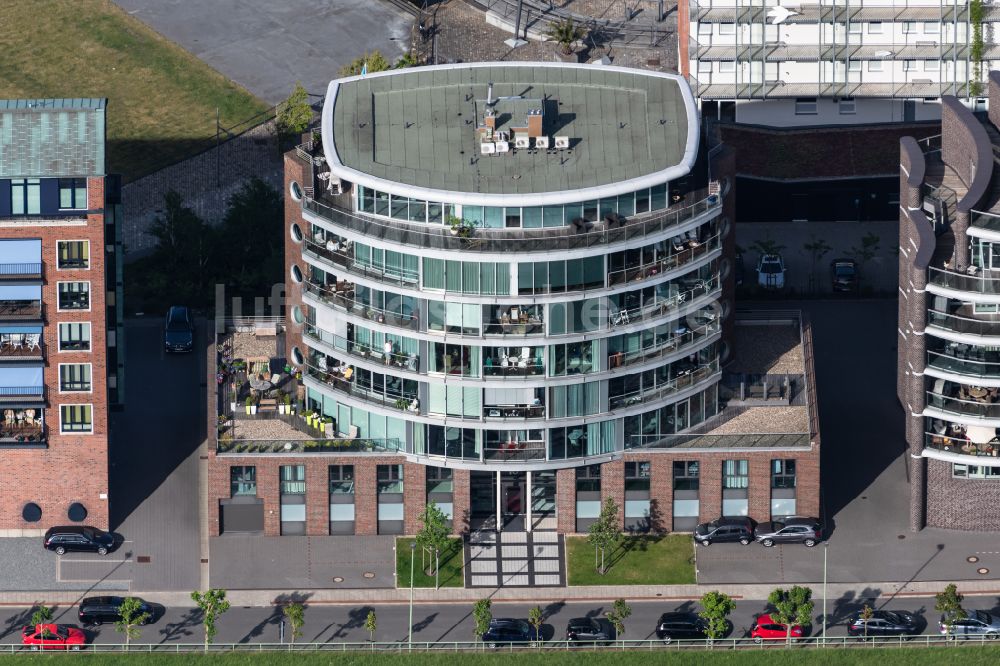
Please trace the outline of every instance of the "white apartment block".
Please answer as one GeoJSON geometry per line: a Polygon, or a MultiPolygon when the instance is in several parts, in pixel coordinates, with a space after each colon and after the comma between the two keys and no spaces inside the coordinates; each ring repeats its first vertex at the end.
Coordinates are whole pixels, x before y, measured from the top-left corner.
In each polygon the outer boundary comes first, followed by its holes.
{"type": "MultiPolygon", "coordinates": [[[[970,81],[976,76],[972,45],[974,31],[969,0],[822,0],[813,3],[794,0],[680,0],[679,21],[690,28],[687,40],[680,34],[680,70],[688,76],[693,92],[706,114],[718,114],[743,123],[776,126],[800,126],[932,120],[940,118],[939,97],[945,93],[969,100],[970,106],[985,106],[985,100],[970,99],[970,81]]],[[[1000,19],[1000,4],[982,3],[982,76],[1000,65],[1000,48],[994,40],[994,27],[1000,19]]]]}

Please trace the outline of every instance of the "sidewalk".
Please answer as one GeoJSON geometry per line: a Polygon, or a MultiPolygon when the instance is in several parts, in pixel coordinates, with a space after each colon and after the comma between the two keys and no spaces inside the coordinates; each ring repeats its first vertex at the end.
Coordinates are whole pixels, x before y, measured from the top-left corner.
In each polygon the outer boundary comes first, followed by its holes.
{"type": "MultiPolygon", "coordinates": [[[[735,599],[765,599],[778,584],[762,584],[744,585],[723,584],[719,585],[688,585],[580,586],[556,588],[481,588],[413,589],[413,603],[455,603],[470,604],[482,598],[489,598],[495,602],[508,602],[605,601],[621,597],[632,602],[666,600],[678,601],[699,599],[706,592],[716,590],[726,593],[735,599]]],[[[410,589],[228,590],[227,598],[233,606],[264,607],[288,601],[299,600],[312,604],[404,604],[409,602],[410,589]]],[[[886,600],[896,597],[927,597],[942,591],[951,581],[916,581],[855,584],[828,584],[826,597],[830,601],[841,599],[863,599],[886,600]]],[[[84,595],[50,591],[46,592],[0,592],[0,606],[19,606],[43,603],[50,605],[73,605],[84,595]]],[[[124,591],[112,592],[124,595],[133,594],[170,607],[193,607],[189,592],[124,591]]],[[[968,596],[1000,596],[1000,580],[987,579],[957,582],[959,592],[968,596]]],[[[803,583],[812,589],[814,600],[819,604],[823,594],[822,582],[803,583]]]]}

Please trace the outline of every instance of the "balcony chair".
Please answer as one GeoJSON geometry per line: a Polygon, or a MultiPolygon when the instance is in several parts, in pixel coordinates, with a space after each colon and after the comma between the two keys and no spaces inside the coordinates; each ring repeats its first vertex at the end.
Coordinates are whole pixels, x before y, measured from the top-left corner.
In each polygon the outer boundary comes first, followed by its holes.
{"type": "Polygon", "coordinates": [[[33,351],[39,348],[40,334],[26,334],[24,337],[24,343],[28,348],[29,350],[33,351]]]}
{"type": "Polygon", "coordinates": [[[24,340],[24,334],[11,334],[9,344],[12,349],[19,349],[23,348],[24,340]]]}

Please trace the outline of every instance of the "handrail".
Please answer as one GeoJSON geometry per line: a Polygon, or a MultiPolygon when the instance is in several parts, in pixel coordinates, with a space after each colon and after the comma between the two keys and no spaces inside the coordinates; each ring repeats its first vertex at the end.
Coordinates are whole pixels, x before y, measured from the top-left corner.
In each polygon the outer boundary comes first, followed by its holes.
{"type": "Polygon", "coordinates": [[[928,270],[930,283],[939,286],[955,290],[975,293],[1000,295],[1000,276],[992,278],[991,271],[982,271],[978,274],[968,274],[930,266],[928,270]]]}
{"type": "Polygon", "coordinates": [[[720,199],[717,195],[709,195],[687,207],[640,214],[624,218],[620,226],[611,227],[609,223],[600,223],[604,228],[595,231],[574,233],[571,226],[531,229],[501,229],[475,228],[471,237],[453,236],[449,227],[426,225],[419,227],[400,220],[394,224],[323,203],[309,197],[303,197],[302,208],[334,224],[351,230],[366,237],[418,248],[496,253],[513,252],[547,252],[605,246],[630,241],[670,229],[709,211],[721,210],[720,199]]]}
{"type": "Polygon", "coordinates": [[[654,390],[644,389],[616,396],[608,396],[609,411],[612,411],[657,400],[691,387],[716,374],[718,370],[718,359],[716,358],[709,363],[692,369],[688,374],[678,376],[658,386],[654,390]]]}
{"type": "Polygon", "coordinates": [[[953,354],[927,350],[928,366],[978,377],[1000,377],[1000,362],[992,362],[969,358],[960,358],[953,354]]]}
{"type": "Polygon", "coordinates": [[[334,376],[331,371],[319,368],[307,362],[303,367],[308,375],[317,381],[336,390],[347,394],[364,401],[390,407],[396,406],[396,401],[404,401],[408,404],[406,408],[399,408],[411,413],[422,414],[423,410],[419,408],[412,408],[413,402],[419,396],[387,391],[382,393],[359,387],[353,379],[349,380],[334,376]]]}
{"type": "Polygon", "coordinates": [[[946,395],[927,390],[927,405],[951,413],[982,418],[1000,418],[1000,404],[994,403],[985,403],[946,395]]]}
{"type": "Polygon", "coordinates": [[[636,282],[640,282],[691,263],[700,257],[721,247],[721,233],[717,233],[698,245],[684,249],[646,264],[642,264],[615,271],[609,271],[607,283],[608,287],[636,282]]]}
{"type": "Polygon", "coordinates": [[[419,317],[414,314],[407,314],[375,307],[364,303],[354,298],[348,297],[345,292],[340,292],[323,287],[311,280],[304,280],[303,284],[306,292],[314,295],[325,303],[347,312],[356,313],[365,318],[369,319],[376,318],[375,322],[379,324],[385,324],[406,330],[423,330],[419,323],[419,317]]]}
{"type": "Polygon", "coordinates": [[[729,448],[733,449],[748,448],[785,448],[810,446],[810,433],[745,433],[743,434],[687,434],[661,435],[632,435],[626,443],[626,449],[642,448],[647,449],[674,448],[729,448]]]}
{"type": "Polygon", "coordinates": [[[928,310],[928,325],[932,325],[957,332],[983,336],[995,336],[1000,337],[1000,321],[990,321],[971,318],[935,310],[928,310]]]}
{"type": "Polygon", "coordinates": [[[717,333],[721,330],[721,325],[717,318],[698,327],[679,334],[675,334],[659,343],[636,351],[607,352],[609,370],[626,367],[647,362],[651,360],[683,351],[695,345],[703,339],[717,333]]]}
{"type": "Polygon", "coordinates": [[[294,440],[290,439],[274,440],[251,438],[228,439],[223,436],[218,439],[216,450],[219,453],[234,453],[243,455],[279,453],[326,453],[379,452],[396,452],[405,448],[400,440],[395,438],[381,439],[356,439],[346,438],[308,439],[294,440]]]}
{"type": "Polygon", "coordinates": [[[42,271],[42,264],[39,262],[16,262],[12,263],[0,263],[0,276],[24,276],[41,275],[42,271]]]}
{"type": "Polygon", "coordinates": [[[993,457],[1000,457],[1000,443],[975,443],[967,438],[944,433],[925,432],[925,447],[946,452],[972,456],[993,457]]]}
{"type": "Polygon", "coordinates": [[[608,313],[609,328],[613,330],[617,327],[627,326],[647,319],[661,316],[678,309],[686,302],[692,301],[699,296],[711,293],[720,288],[720,280],[717,275],[707,280],[699,280],[699,284],[685,291],[680,291],[673,295],[663,298],[654,298],[654,302],[628,310],[620,310],[608,313]]]}

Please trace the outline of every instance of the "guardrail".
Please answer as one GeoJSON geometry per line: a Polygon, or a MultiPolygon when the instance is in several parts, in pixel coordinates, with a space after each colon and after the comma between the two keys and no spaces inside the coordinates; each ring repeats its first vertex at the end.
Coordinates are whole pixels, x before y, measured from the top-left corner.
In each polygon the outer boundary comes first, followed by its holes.
{"type": "Polygon", "coordinates": [[[0,278],[15,278],[36,276],[40,277],[42,272],[42,264],[37,262],[31,263],[17,262],[19,263],[0,263],[0,278]]]}
{"type": "Polygon", "coordinates": [[[962,273],[934,267],[928,267],[929,281],[933,285],[965,292],[995,295],[1000,295],[1000,277],[992,277],[992,272],[986,272],[980,271],[975,274],[962,273]]]}

